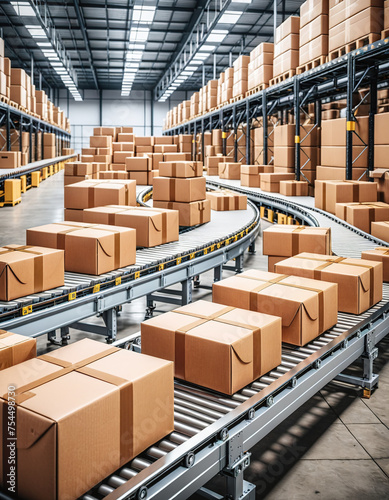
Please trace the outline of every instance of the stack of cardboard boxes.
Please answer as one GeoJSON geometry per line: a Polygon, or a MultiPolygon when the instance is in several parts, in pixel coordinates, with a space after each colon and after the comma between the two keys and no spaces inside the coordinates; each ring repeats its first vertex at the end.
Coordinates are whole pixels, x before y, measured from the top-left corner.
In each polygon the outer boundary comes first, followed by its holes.
{"type": "Polygon", "coordinates": [[[255,49],[250,52],[250,61],[248,65],[248,91],[259,87],[258,90],[261,90],[269,85],[269,81],[273,76],[273,69],[274,47],[273,43],[265,43],[265,42],[258,45],[255,49]]]}
{"type": "Polygon", "coordinates": [[[329,7],[328,0],[307,0],[300,6],[300,24],[299,47],[299,72],[303,71],[322,64],[326,62],[326,57],[328,53],[328,35],[329,29],[328,21],[329,7]],[[304,66],[312,62],[315,63],[307,68],[304,66]]]}
{"type": "Polygon", "coordinates": [[[241,55],[234,61],[233,66],[233,86],[232,97],[244,97],[248,89],[248,67],[250,60],[250,56],[241,55]]]}
{"type": "Polygon", "coordinates": [[[383,7],[383,0],[373,1],[335,0],[330,0],[329,5],[329,53],[330,59],[335,58],[344,53],[344,49],[347,44],[352,44],[349,48],[352,50],[368,44],[380,39],[384,24],[383,7]],[[358,41],[359,43],[352,43],[358,41]]]}
{"type": "Polygon", "coordinates": [[[274,46],[273,78],[269,84],[278,83],[277,77],[290,77],[294,75],[296,69],[299,65],[299,40],[300,18],[296,16],[291,16],[278,27],[276,28],[276,42],[274,46]]]}
{"type": "Polygon", "coordinates": [[[180,226],[192,226],[204,223],[210,221],[210,203],[206,198],[206,179],[202,176],[203,170],[203,166],[201,162],[181,161],[183,162],[165,162],[160,164],[160,173],[161,177],[154,178],[153,189],[153,206],[160,208],[179,210],[179,222],[180,226]]]}
{"type": "Polygon", "coordinates": [[[233,96],[234,71],[234,69],[232,68],[228,68],[224,73],[224,81],[222,82],[222,86],[221,103],[225,103],[229,101],[233,96]]]}
{"type": "Polygon", "coordinates": [[[330,181],[317,180],[315,184],[315,206],[320,209],[324,210],[333,214],[336,214],[336,208],[337,204],[348,203],[354,203],[377,202],[377,184],[375,183],[363,181],[330,181]]]}

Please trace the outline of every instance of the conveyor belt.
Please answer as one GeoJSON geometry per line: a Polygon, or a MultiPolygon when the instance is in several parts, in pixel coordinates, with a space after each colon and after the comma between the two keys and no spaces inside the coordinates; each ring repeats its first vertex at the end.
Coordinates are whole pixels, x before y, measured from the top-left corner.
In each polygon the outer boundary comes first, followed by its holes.
{"type": "MultiPolygon", "coordinates": [[[[231,397],[222,395],[179,381],[175,381],[175,431],[159,443],[153,446],[109,477],[90,492],[82,497],[83,500],[107,500],[157,498],[162,500],[187,498],[228,465],[232,446],[232,437],[240,442],[243,450],[248,450],[326,384],[364,353],[373,356],[374,347],[389,331],[389,284],[384,283],[382,301],[361,315],[339,313],[337,325],[304,347],[283,346],[281,365],[231,397]]],[[[256,203],[274,207],[297,216],[311,225],[332,227],[333,247],[337,254],[352,257],[360,257],[360,250],[384,243],[313,207],[311,198],[288,198],[273,194],[269,195],[254,188],[241,188],[237,182],[208,178],[209,185],[232,188],[244,192],[256,203]]],[[[365,387],[370,387],[367,379],[365,387]]]]}
{"type": "MultiPolygon", "coordinates": [[[[65,286],[8,302],[0,302],[0,328],[6,329],[31,336],[37,336],[71,324],[144,295],[191,278],[241,255],[255,239],[259,230],[259,214],[254,204],[249,203],[246,211],[213,212],[211,222],[198,226],[194,230],[181,233],[179,241],[152,248],[137,249],[135,265],[97,276],[65,272],[65,286]]],[[[142,198],[150,189],[138,189],[138,197],[142,198]]]]}
{"type": "Polygon", "coordinates": [[[0,169],[0,183],[6,179],[17,178],[23,175],[25,175],[43,168],[75,157],[77,155],[67,155],[65,156],[61,156],[49,159],[40,160],[35,162],[29,163],[26,165],[19,167],[15,169],[0,169]]]}

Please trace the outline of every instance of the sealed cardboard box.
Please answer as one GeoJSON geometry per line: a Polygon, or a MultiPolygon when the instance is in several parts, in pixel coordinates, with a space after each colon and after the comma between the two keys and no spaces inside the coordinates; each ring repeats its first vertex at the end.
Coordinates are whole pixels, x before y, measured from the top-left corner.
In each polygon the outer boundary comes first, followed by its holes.
{"type": "Polygon", "coordinates": [[[93,135],[96,136],[109,136],[113,137],[113,140],[115,140],[117,134],[116,127],[97,127],[93,129],[93,135]]]}
{"type": "MultiPolygon", "coordinates": [[[[299,64],[302,65],[306,64],[328,54],[328,34],[323,34],[309,41],[302,46],[300,46],[299,53],[299,64]]],[[[328,19],[327,16],[320,16],[326,19],[328,19]]]]}
{"type": "Polygon", "coordinates": [[[27,242],[33,243],[40,242],[49,248],[57,248],[65,251],[65,270],[75,272],[97,275],[134,264],[136,257],[136,233],[134,229],[116,226],[69,222],[64,222],[45,225],[28,229],[26,234],[27,242]]]}
{"type": "MultiPolygon", "coordinates": [[[[287,124],[283,125],[279,125],[274,128],[274,144],[277,146],[286,146],[295,147],[295,135],[296,129],[295,125],[287,124]]],[[[303,139],[302,146],[317,146],[317,129],[313,125],[307,124],[300,127],[300,140],[303,139]]],[[[261,131],[260,137],[262,140],[262,129],[261,131]]]]}
{"type": "Polygon", "coordinates": [[[304,252],[329,255],[331,254],[331,228],[314,227],[304,226],[293,226],[276,224],[268,228],[263,231],[263,254],[275,256],[292,256],[304,252]]]}
{"type": "Polygon", "coordinates": [[[308,196],[308,182],[303,181],[288,180],[290,181],[280,181],[280,188],[279,193],[287,196],[308,196]]]}
{"type": "Polygon", "coordinates": [[[277,27],[276,32],[276,43],[278,43],[290,34],[293,33],[299,33],[300,25],[300,18],[297,16],[291,16],[285,20],[282,24],[277,27]]]}
{"type": "Polygon", "coordinates": [[[159,170],[160,176],[165,177],[180,177],[184,178],[195,177],[199,177],[203,175],[203,166],[202,162],[180,161],[175,162],[173,161],[169,162],[165,161],[159,163],[159,170]]]}
{"type": "Polygon", "coordinates": [[[377,186],[375,183],[360,181],[333,181],[317,180],[315,183],[315,206],[318,208],[329,212],[335,215],[337,203],[366,202],[373,201],[374,203],[377,199],[377,186]]]}
{"type": "Polygon", "coordinates": [[[371,225],[371,232],[372,236],[374,236],[384,241],[389,242],[389,221],[384,221],[382,222],[372,222],[371,225]]]}
{"type": "Polygon", "coordinates": [[[64,195],[65,208],[79,209],[90,208],[97,206],[101,206],[113,204],[122,205],[136,205],[136,180],[105,180],[103,181],[83,181],[69,186],[65,186],[64,195]]]}
{"type": "Polygon", "coordinates": [[[129,171],[151,171],[152,169],[152,163],[151,159],[147,156],[143,156],[145,157],[129,157],[125,158],[125,162],[126,170],[129,171]]]}
{"type": "MultiPolygon", "coordinates": [[[[19,398],[16,408],[16,418],[23,428],[35,429],[33,439],[27,439],[24,435],[18,436],[17,468],[18,472],[18,492],[22,497],[46,500],[65,498],[78,498],[100,481],[173,430],[173,363],[147,356],[106,346],[101,343],[85,339],[39,358],[26,361],[21,369],[13,367],[3,372],[0,383],[1,393],[6,394],[8,385],[12,382],[18,389],[19,398]],[[69,481],[68,477],[77,477],[78,481],[69,481]],[[145,431],[144,424],[145,420],[150,424],[145,431]],[[156,417],[156,404],[159,411],[156,417]]],[[[1,399],[2,411],[6,408],[7,401],[1,399]]],[[[2,468],[0,480],[4,486],[5,482],[2,468]]],[[[1,445],[4,453],[5,443],[1,435],[1,445]]]]}
{"type": "Polygon", "coordinates": [[[98,179],[104,179],[102,180],[109,179],[129,179],[129,172],[125,171],[103,171],[98,173],[98,179]]]}
{"type": "Polygon", "coordinates": [[[7,151],[1,151],[0,154],[0,169],[12,169],[17,168],[21,166],[21,154],[19,151],[15,152],[7,151]]]}
{"type": "Polygon", "coordinates": [[[224,163],[220,163],[218,167],[218,169],[219,177],[223,179],[232,179],[239,180],[240,178],[240,173],[241,163],[231,163],[228,162],[224,163]]]}
{"type": "Polygon", "coordinates": [[[205,200],[188,203],[183,203],[163,201],[159,201],[153,200],[153,207],[173,210],[177,210],[179,213],[179,226],[193,226],[209,222],[211,219],[211,206],[209,200],[205,200]]]}
{"type": "Polygon", "coordinates": [[[341,218],[350,224],[358,228],[367,233],[370,233],[371,229],[371,222],[379,222],[389,220],[389,204],[378,202],[364,202],[361,203],[337,204],[336,209],[337,216],[341,218]]]}
{"type": "Polygon", "coordinates": [[[153,181],[154,177],[158,177],[159,175],[159,171],[157,170],[152,170],[150,171],[131,171],[127,172],[128,176],[129,179],[134,180],[136,181],[137,185],[153,185],[153,181]]]}
{"type": "MultiPolygon", "coordinates": [[[[335,167],[321,166],[317,166],[316,171],[317,180],[324,181],[346,181],[347,177],[346,167],[335,167]]],[[[352,179],[355,181],[361,180],[365,181],[368,179],[367,174],[367,168],[352,168],[352,179]]]]}
{"type": "Polygon", "coordinates": [[[145,136],[143,137],[139,136],[135,136],[134,138],[135,142],[135,146],[153,146],[154,144],[154,137],[152,136],[145,136]]]}
{"type": "Polygon", "coordinates": [[[218,168],[219,164],[220,163],[224,163],[228,162],[229,158],[227,156],[217,155],[215,156],[207,156],[205,159],[205,165],[208,169],[210,167],[214,167],[218,168]]]}
{"type": "Polygon", "coordinates": [[[389,248],[381,247],[377,247],[371,250],[363,251],[361,255],[361,259],[364,259],[372,261],[377,261],[382,263],[383,267],[383,281],[389,282],[389,248]]]}
{"type": "Polygon", "coordinates": [[[125,164],[126,158],[134,156],[132,155],[134,154],[130,151],[115,151],[113,154],[113,163],[125,164]]]}
{"type": "Polygon", "coordinates": [[[308,279],[254,270],[250,270],[241,274],[225,279],[213,284],[213,301],[219,303],[235,307],[278,315],[282,317],[282,341],[296,345],[304,345],[337,323],[338,300],[337,295],[337,285],[308,279]]]}
{"type": "Polygon", "coordinates": [[[80,176],[91,175],[97,171],[93,168],[93,167],[92,163],[82,162],[77,162],[69,162],[65,164],[65,170],[64,174],[67,176],[80,176]]]}
{"type": "Polygon", "coordinates": [[[159,153],[171,153],[178,152],[178,146],[174,144],[169,144],[171,145],[155,145],[154,148],[154,152],[159,153]]]}
{"type": "MultiPolygon", "coordinates": [[[[301,47],[315,39],[320,37],[324,35],[328,37],[328,21],[328,14],[323,14],[318,16],[310,22],[300,27],[299,37],[300,47],[301,47]]],[[[328,52],[328,45],[327,50],[328,52]]],[[[328,38],[327,39],[328,44],[328,38]]]]}
{"type": "Polygon", "coordinates": [[[36,339],[2,330],[0,330],[0,371],[23,362],[36,357],[36,339]]]}
{"type": "Polygon", "coordinates": [[[270,256],[269,254],[268,259],[268,271],[274,273],[275,271],[275,264],[283,260],[285,260],[285,257],[283,256],[270,256]]]}
{"type": "Polygon", "coordinates": [[[260,175],[260,186],[261,190],[269,192],[279,192],[280,186],[280,181],[287,180],[294,180],[296,174],[292,173],[264,173],[260,175]]]}
{"type": "Polygon", "coordinates": [[[197,177],[185,179],[186,178],[178,178],[156,177],[153,183],[153,199],[159,201],[163,201],[190,202],[204,200],[206,192],[206,179],[203,177],[197,177]]]}
{"type": "Polygon", "coordinates": [[[206,199],[211,201],[211,209],[217,211],[240,210],[247,210],[247,196],[236,193],[229,191],[221,190],[216,191],[208,192],[206,194],[206,199]]]}
{"type": "Polygon", "coordinates": [[[314,20],[319,16],[324,15],[328,15],[329,9],[329,0],[306,0],[300,7],[300,30],[307,24],[314,20]]]}
{"type": "Polygon", "coordinates": [[[378,200],[382,202],[389,203],[389,169],[375,169],[374,171],[370,171],[370,177],[372,177],[378,185],[378,200]]]}
{"type": "Polygon", "coordinates": [[[225,306],[207,301],[198,301],[141,323],[142,351],[157,357],[173,361],[175,365],[175,377],[228,394],[232,394],[279,364],[281,360],[281,320],[277,317],[225,306]]]}
{"type": "MultiPolygon", "coordinates": [[[[140,243],[141,239],[146,240],[144,236],[138,234],[142,232],[142,226],[132,225],[133,217],[126,217],[126,214],[133,214],[138,213],[143,217],[149,214],[154,215],[158,212],[162,217],[162,241],[156,244],[171,242],[179,239],[179,230],[178,211],[162,209],[151,207],[132,207],[130,210],[122,206],[116,205],[99,207],[83,210],[84,217],[83,220],[87,223],[114,225],[125,227],[132,227],[137,229],[137,246],[148,246],[140,243]],[[119,218],[119,214],[124,216],[119,218]]],[[[157,219],[157,224],[160,222],[157,219]]]]}
{"type": "Polygon", "coordinates": [[[9,301],[24,296],[58,287],[64,285],[64,255],[63,251],[56,251],[49,248],[34,245],[26,246],[10,245],[0,248],[0,300],[9,301]]]}
{"type": "Polygon", "coordinates": [[[339,287],[339,311],[357,314],[362,313],[382,299],[382,264],[377,262],[367,262],[363,260],[307,253],[301,253],[296,256],[282,261],[275,265],[276,272],[318,279],[328,282],[337,283],[339,287]]]}

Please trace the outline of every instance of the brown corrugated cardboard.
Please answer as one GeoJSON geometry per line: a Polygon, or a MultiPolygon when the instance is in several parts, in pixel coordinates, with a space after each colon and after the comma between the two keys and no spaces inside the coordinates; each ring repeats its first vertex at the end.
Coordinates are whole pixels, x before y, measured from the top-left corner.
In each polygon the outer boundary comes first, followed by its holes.
{"type": "Polygon", "coordinates": [[[389,168],[389,145],[375,144],[374,147],[374,168],[389,168]]]}
{"type": "MultiPolygon", "coordinates": [[[[316,171],[317,176],[317,180],[326,181],[345,181],[347,176],[346,175],[346,167],[335,167],[321,166],[317,166],[316,171]]],[[[352,168],[352,178],[355,182],[360,179],[364,181],[368,180],[366,168],[352,168]]]]}
{"type": "Polygon", "coordinates": [[[41,247],[35,244],[27,246],[14,245],[12,244],[0,248],[0,300],[8,301],[31,294],[58,287],[64,285],[64,252],[41,247]]]}
{"type": "Polygon", "coordinates": [[[323,36],[328,36],[328,14],[324,14],[318,16],[310,22],[301,27],[300,28],[299,36],[300,48],[318,37],[323,36]]]}
{"type": "Polygon", "coordinates": [[[382,222],[372,222],[371,225],[371,234],[376,237],[380,239],[389,243],[389,221],[386,221],[382,222]]]}
{"type": "Polygon", "coordinates": [[[280,186],[279,190],[280,194],[287,196],[308,196],[308,181],[300,181],[290,180],[288,181],[280,181],[280,186]]]}
{"type": "Polygon", "coordinates": [[[147,156],[143,156],[145,157],[127,157],[125,160],[126,170],[129,171],[151,171],[152,169],[152,163],[151,159],[147,156]]]}
{"type": "Polygon", "coordinates": [[[334,215],[336,211],[336,203],[363,202],[377,201],[377,186],[375,183],[359,181],[327,181],[317,180],[315,183],[315,207],[328,211],[334,215]]]}
{"type": "Polygon", "coordinates": [[[211,218],[211,208],[209,200],[205,200],[188,203],[183,203],[164,201],[153,200],[153,207],[173,210],[177,210],[179,213],[179,226],[193,226],[209,222],[211,218]]]}
{"type": "Polygon", "coordinates": [[[283,256],[268,256],[268,272],[270,272],[274,273],[275,271],[274,267],[276,263],[277,263],[285,259],[285,257],[283,256]]]}
{"type": "MultiPolygon", "coordinates": [[[[321,166],[338,167],[346,167],[346,146],[321,146],[321,166]]],[[[367,168],[368,162],[368,151],[366,146],[359,146],[353,145],[353,168],[367,168]]]]}
{"type": "Polygon", "coordinates": [[[0,330],[0,371],[23,362],[36,357],[36,339],[29,337],[5,331],[6,330],[0,330]]]}
{"type": "Polygon", "coordinates": [[[282,319],[282,341],[297,345],[304,345],[337,322],[337,310],[338,306],[337,291],[337,285],[317,281],[254,270],[250,270],[236,276],[225,279],[213,284],[213,301],[227,305],[255,311],[281,315],[282,319]]]}
{"type": "Polygon", "coordinates": [[[136,230],[128,228],[114,226],[71,222],[62,222],[28,229],[26,235],[28,244],[35,244],[39,242],[49,248],[56,248],[65,250],[65,270],[75,272],[98,275],[119,268],[134,264],[136,257],[136,230]]]}
{"type": "Polygon", "coordinates": [[[182,161],[165,161],[159,163],[159,172],[160,176],[165,177],[179,177],[184,178],[197,177],[201,177],[203,174],[203,166],[202,162],[182,161]]]}
{"type": "Polygon", "coordinates": [[[230,191],[222,190],[207,192],[206,195],[206,199],[211,201],[211,209],[217,211],[240,210],[247,210],[247,196],[236,193],[230,191]]]}
{"type": "Polygon", "coordinates": [[[263,231],[263,255],[282,256],[289,257],[303,252],[307,252],[321,254],[331,254],[331,228],[323,228],[303,226],[294,226],[277,224],[268,228],[263,231]]]}
{"type": "Polygon", "coordinates": [[[21,154],[19,151],[15,152],[7,151],[1,151],[0,154],[0,169],[10,169],[17,168],[21,166],[21,154]]]}
{"type": "Polygon", "coordinates": [[[361,259],[364,259],[372,261],[377,261],[382,263],[383,267],[383,281],[389,282],[389,249],[385,247],[377,247],[371,250],[363,251],[361,255],[361,259]]]}
{"type": "Polygon", "coordinates": [[[279,186],[281,180],[294,180],[295,176],[293,173],[264,173],[260,175],[260,187],[263,191],[272,192],[279,192],[279,186]]]}
{"type": "Polygon", "coordinates": [[[206,181],[204,177],[198,177],[185,179],[183,178],[178,178],[156,177],[153,183],[153,199],[159,201],[165,201],[188,202],[204,200],[206,191],[206,181]]]}
{"type": "Polygon", "coordinates": [[[299,53],[299,65],[303,65],[315,60],[323,56],[327,56],[328,52],[328,35],[323,34],[311,40],[304,45],[300,46],[299,53]]]}
{"type": "Polygon", "coordinates": [[[293,50],[299,50],[299,33],[290,33],[279,42],[277,42],[274,48],[274,58],[292,49],[293,50]]]}
{"type": "Polygon", "coordinates": [[[365,202],[363,203],[353,203],[347,204],[345,208],[346,216],[344,220],[350,224],[358,228],[367,233],[370,233],[371,229],[371,222],[380,222],[389,220],[389,204],[378,202],[365,202]]]}
{"type": "Polygon", "coordinates": [[[136,182],[133,180],[106,180],[102,181],[85,181],[65,187],[64,193],[65,203],[65,208],[81,209],[112,204],[123,205],[136,205],[136,182]]]}
{"type": "MultiPolygon", "coordinates": [[[[332,120],[326,120],[322,122],[321,129],[321,146],[346,146],[346,118],[339,118],[332,120]]],[[[361,138],[363,142],[361,142],[356,134],[353,135],[353,145],[360,146],[368,142],[368,117],[359,117],[355,123],[355,129],[357,133],[361,138]]]]}
{"type": "Polygon", "coordinates": [[[194,303],[156,317],[141,324],[142,350],[148,354],[170,360],[175,362],[175,373],[176,377],[225,393],[231,394],[278,365],[280,361],[281,351],[281,323],[280,318],[203,301],[194,303]]]}
{"type": "Polygon", "coordinates": [[[362,313],[382,299],[382,264],[375,262],[367,262],[363,260],[307,253],[302,253],[283,261],[275,265],[276,272],[318,279],[328,282],[337,283],[339,287],[339,311],[357,314],[362,313]]]}
{"type": "Polygon", "coordinates": [[[300,30],[306,25],[315,19],[319,16],[324,15],[328,15],[329,11],[329,4],[328,0],[306,0],[300,7],[300,30]]]}
{"type": "Polygon", "coordinates": [[[225,179],[232,179],[239,180],[240,178],[240,173],[241,163],[231,163],[228,162],[224,163],[220,163],[218,167],[218,173],[220,178],[225,179]]]}
{"type": "Polygon", "coordinates": [[[285,20],[282,24],[277,27],[276,32],[276,43],[278,43],[291,33],[299,33],[300,25],[300,18],[296,16],[291,16],[285,20]]]}
{"type": "Polygon", "coordinates": [[[389,169],[377,169],[370,172],[370,176],[374,179],[378,186],[378,200],[389,204],[389,169]]]}
{"type": "Polygon", "coordinates": [[[385,145],[388,143],[387,132],[389,125],[389,113],[379,113],[374,115],[374,145],[385,145]]]}
{"type": "Polygon", "coordinates": [[[273,77],[281,75],[290,70],[296,69],[299,65],[299,50],[289,50],[274,58],[273,63],[273,77]]]}

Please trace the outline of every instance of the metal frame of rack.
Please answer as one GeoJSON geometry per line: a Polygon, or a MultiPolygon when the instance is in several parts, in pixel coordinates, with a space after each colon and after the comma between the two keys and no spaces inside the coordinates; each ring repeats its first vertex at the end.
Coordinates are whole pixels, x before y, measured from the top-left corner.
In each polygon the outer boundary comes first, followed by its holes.
{"type": "MultiPolygon", "coordinates": [[[[363,149],[368,149],[368,171],[374,169],[374,116],[377,111],[377,88],[388,88],[389,61],[389,40],[385,39],[356,50],[338,58],[236,102],[227,105],[164,131],[164,135],[189,134],[201,134],[202,155],[204,151],[204,133],[217,128],[222,129],[223,145],[223,155],[226,151],[228,133],[234,134],[234,161],[239,161],[239,127],[243,126],[246,137],[245,159],[247,164],[251,164],[250,131],[257,126],[258,118],[262,118],[263,132],[263,164],[270,164],[267,148],[271,131],[268,126],[268,116],[278,115],[280,125],[285,121],[285,111],[293,112],[295,119],[296,133],[295,154],[295,172],[296,180],[305,179],[304,168],[310,160],[304,152],[303,137],[300,137],[300,112],[306,113],[305,108],[310,103],[315,103],[315,117],[313,122],[314,126],[320,126],[322,103],[347,98],[346,115],[347,126],[346,135],[346,178],[352,180],[352,167],[357,158],[353,156],[353,141],[359,106],[364,103],[369,95],[370,99],[369,126],[369,138],[363,149]],[[357,96],[360,88],[369,88],[368,93],[361,97],[357,96]]],[[[195,140],[192,155],[197,153],[195,140]]]]}

